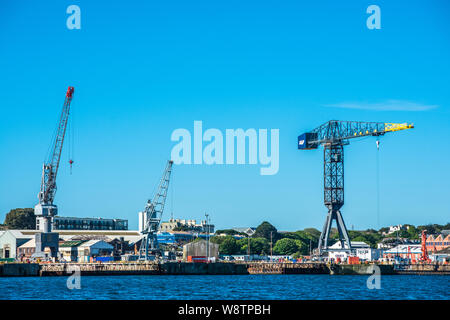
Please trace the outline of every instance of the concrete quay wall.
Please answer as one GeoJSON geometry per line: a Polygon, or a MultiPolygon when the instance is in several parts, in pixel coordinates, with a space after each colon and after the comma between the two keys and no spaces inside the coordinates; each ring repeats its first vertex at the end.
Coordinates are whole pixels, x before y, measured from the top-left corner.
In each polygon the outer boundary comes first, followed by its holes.
{"type": "Polygon", "coordinates": [[[0,264],[0,276],[3,277],[7,277],[28,276],[38,276],[40,268],[39,264],[35,263],[26,264],[22,263],[7,263],[3,264],[0,264]]]}

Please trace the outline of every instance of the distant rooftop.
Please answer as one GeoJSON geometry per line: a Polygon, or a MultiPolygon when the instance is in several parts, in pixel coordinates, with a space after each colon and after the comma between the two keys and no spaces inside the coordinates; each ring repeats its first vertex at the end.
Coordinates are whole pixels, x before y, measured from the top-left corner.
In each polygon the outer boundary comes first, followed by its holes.
{"type": "Polygon", "coordinates": [[[126,221],[126,219],[109,218],[93,217],[73,217],[59,216],[55,216],[54,219],[61,220],[67,219],[74,220],[121,220],[126,221]]]}
{"type": "Polygon", "coordinates": [[[80,245],[85,242],[87,241],[83,240],[69,241],[71,240],[67,241],[66,241],[59,245],[59,247],[76,247],[80,245]]]}

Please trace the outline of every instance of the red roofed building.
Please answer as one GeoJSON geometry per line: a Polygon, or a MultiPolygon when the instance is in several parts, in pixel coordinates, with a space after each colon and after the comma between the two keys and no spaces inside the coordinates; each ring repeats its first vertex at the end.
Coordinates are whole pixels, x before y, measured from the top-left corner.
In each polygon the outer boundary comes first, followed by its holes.
{"type": "Polygon", "coordinates": [[[426,242],[427,251],[431,253],[433,253],[437,251],[439,251],[448,247],[450,247],[450,234],[446,236],[442,234],[441,234],[437,236],[436,237],[432,235],[428,236],[426,242]]]}

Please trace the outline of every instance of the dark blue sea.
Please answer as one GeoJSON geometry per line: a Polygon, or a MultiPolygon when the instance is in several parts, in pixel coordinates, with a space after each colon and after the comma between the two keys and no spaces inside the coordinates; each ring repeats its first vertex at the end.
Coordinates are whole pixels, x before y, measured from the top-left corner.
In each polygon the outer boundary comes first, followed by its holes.
{"type": "Polygon", "coordinates": [[[80,289],[68,289],[67,284],[68,277],[32,277],[0,278],[0,299],[65,299],[69,300],[102,299],[124,299],[128,300],[155,299],[188,299],[211,300],[215,299],[232,300],[258,299],[291,300],[316,299],[419,299],[450,300],[450,276],[436,275],[427,276],[401,275],[381,275],[380,289],[368,289],[367,284],[368,277],[359,275],[352,276],[320,275],[273,275],[191,276],[148,276],[82,276],[80,280],[80,289]]]}

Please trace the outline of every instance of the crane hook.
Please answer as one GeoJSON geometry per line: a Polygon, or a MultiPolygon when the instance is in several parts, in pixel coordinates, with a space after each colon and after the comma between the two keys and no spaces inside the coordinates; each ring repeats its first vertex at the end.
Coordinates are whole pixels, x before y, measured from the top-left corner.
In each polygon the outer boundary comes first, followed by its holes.
{"type": "Polygon", "coordinates": [[[70,168],[70,174],[72,174],[72,164],[75,162],[71,159],[69,160],[70,168]]]}
{"type": "Polygon", "coordinates": [[[377,149],[378,151],[379,149],[380,141],[378,140],[376,141],[377,149]]]}

